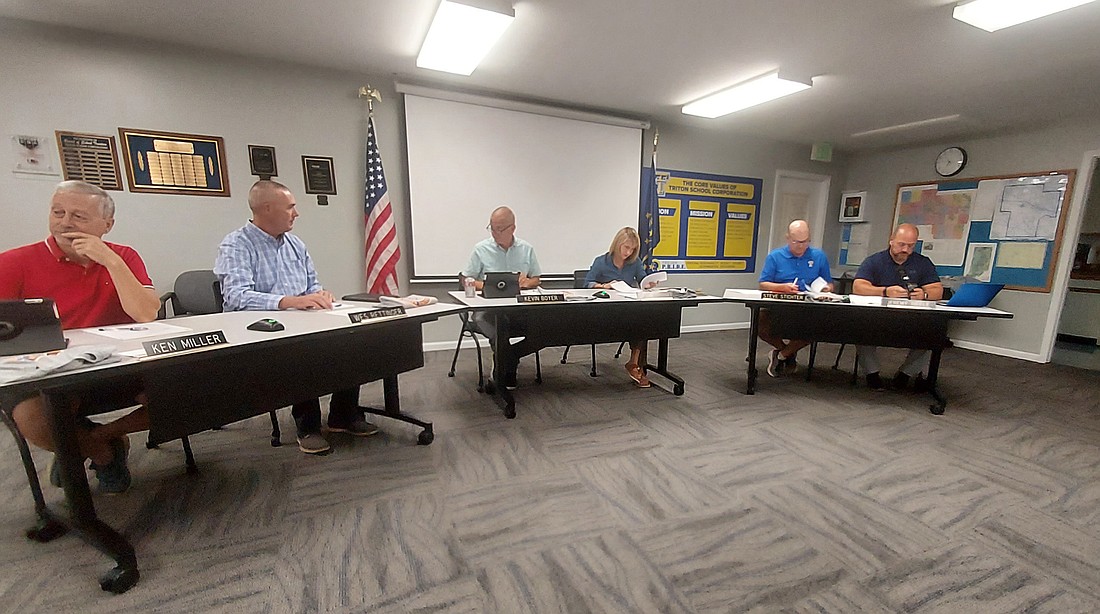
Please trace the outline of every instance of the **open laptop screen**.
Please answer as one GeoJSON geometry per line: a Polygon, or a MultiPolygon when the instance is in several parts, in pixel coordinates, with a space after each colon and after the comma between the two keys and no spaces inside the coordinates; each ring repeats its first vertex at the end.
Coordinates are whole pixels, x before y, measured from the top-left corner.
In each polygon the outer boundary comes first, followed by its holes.
{"type": "Polygon", "coordinates": [[[62,332],[61,323],[54,303],[51,299],[0,300],[0,356],[7,356],[57,350],[65,348],[67,344],[62,332]]]}

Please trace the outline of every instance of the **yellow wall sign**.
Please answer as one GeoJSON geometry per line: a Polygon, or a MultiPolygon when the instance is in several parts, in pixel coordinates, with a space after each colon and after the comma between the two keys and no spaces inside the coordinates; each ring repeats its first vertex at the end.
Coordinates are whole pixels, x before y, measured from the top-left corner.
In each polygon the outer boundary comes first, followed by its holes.
{"type": "Polygon", "coordinates": [[[656,176],[658,199],[660,238],[653,254],[661,270],[693,272],[754,272],[756,241],[762,183],[761,179],[726,176],[658,169],[656,176]]]}

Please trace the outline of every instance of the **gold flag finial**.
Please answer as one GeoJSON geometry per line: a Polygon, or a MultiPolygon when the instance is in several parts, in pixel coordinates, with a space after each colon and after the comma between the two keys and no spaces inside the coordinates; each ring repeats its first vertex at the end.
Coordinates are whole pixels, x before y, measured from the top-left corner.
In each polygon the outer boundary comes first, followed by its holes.
{"type": "Polygon", "coordinates": [[[361,86],[358,91],[358,98],[367,98],[368,106],[368,111],[371,115],[373,112],[373,105],[374,101],[381,102],[382,98],[379,90],[370,86],[370,83],[365,86],[361,86]]]}

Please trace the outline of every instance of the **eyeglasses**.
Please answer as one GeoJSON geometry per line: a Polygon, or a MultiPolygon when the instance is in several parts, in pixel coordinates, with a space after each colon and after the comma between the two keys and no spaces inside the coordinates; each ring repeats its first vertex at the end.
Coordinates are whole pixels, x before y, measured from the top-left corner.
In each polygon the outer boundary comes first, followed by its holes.
{"type": "Polygon", "coordinates": [[[810,243],[810,239],[805,239],[807,240],[790,240],[789,242],[797,245],[801,245],[810,243]]]}
{"type": "Polygon", "coordinates": [[[506,226],[500,227],[494,227],[490,224],[486,226],[486,230],[490,230],[492,232],[498,233],[502,233],[514,227],[514,223],[506,226]]]}

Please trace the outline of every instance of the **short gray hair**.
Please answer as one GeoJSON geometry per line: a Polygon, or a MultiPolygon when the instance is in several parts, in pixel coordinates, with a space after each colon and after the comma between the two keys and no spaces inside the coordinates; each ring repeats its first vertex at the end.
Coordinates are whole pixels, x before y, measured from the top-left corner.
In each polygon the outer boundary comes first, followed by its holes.
{"type": "Polygon", "coordinates": [[[67,180],[58,184],[55,189],[54,194],[63,193],[72,193],[95,196],[99,199],[100,203],[101,213],[105,219],[113,219],[115,211],[115,204],[110,194],[98,186],[79,180],[67,180]]]}

